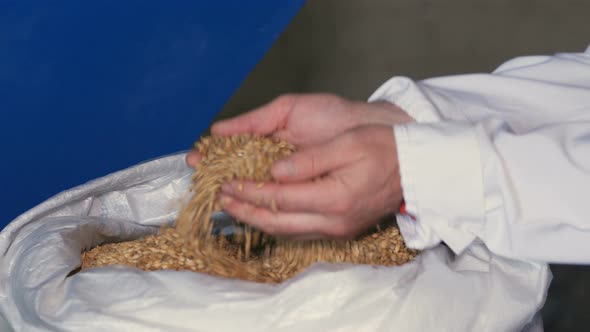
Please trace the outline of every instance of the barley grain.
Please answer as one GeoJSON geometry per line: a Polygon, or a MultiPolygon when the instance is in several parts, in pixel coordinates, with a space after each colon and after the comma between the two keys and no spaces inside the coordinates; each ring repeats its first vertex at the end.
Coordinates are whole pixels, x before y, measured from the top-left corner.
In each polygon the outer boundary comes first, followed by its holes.
{"type": "MultiPolygon", "coordinates": [[[[204,137],[194,145],[203,156],[193,177],[192,198],[181,211],[174,227],[163,227],[158,234],[127,242],[104,244],[82,254],[82,269],[112,265],[129,265],[148,271],[163,269],[188,270],[231,278],[237,278],[259,282],[280,282],[290,278],[315,262],[368,264],[389,266],[403,264],[413,259],[418,253],[405,247],[397,226],[391,221],[380,226],[372,233],[368,233],[354,241],[313,241],[297,242],[275,238],[247,226],[240,225],[230,237],[212,236],[213,225],[211,219],[222,184],[232,180],[239,180],[238,190],[243,190],[243,181],[250,180],[257,182],[256,188],[261,188],[265,182],[272,181],[270,170],[273,162],[289,155],[296,149],[289,143],[270,138],[248,135],[238,135],[230,137],[204,137]]],[[[271,211],[279,210],[273,199],[270,203],[271,211]]]]}

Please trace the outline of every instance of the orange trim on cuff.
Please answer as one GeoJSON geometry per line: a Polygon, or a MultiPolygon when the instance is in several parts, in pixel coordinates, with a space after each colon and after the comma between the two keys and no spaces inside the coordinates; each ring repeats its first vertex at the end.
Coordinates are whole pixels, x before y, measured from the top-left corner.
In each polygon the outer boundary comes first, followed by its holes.
{"type": "Polygon", "coordinates": [[[400,206],[399,211],[400,214],[405,214],[403,215],[407,214],[406,205],[404,201],[402,201],[400,206]]]}
{"type": "Polygon", "coordinates": [[[408,216],[413,220],[415,221],[416,220],[414,216],[409,214],[407,211],[406,205],[405,201],[402,200],[402,201],[399,208],[399,214],[408,216]]]}

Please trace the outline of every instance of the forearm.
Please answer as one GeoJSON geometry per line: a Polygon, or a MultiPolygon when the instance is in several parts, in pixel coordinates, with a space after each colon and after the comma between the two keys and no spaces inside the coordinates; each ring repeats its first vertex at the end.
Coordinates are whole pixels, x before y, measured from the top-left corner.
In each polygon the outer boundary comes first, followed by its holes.
{"type": "MultiPolygon", "coordinates": [[[[466,75],[430,80],[417,84],[403,78],[387,82],[370,99],[397,103],[419,123],[398,125],[395,129],[399,153],[401,179],[408,211],[415,219],[399,216],[400,224],[408,245],[419,249],[434,246],[442,240],[458,253],[473,241],[482,241],[495,252],[506,256],[556,262],[590,262],[590,222],[586,221],[590,208],[583,200],[590,195],[590,91],[590,75],[580,75],[580,71],[589,70],[583,55],[577,62],[576,75],[547,74],[545,70],[532,71],[530,61],[526,65],[524,73],[505,65],[503,75],[466,75]],[[573,77],[574,81],[567,82],[568,77],[573,77]],[[561,243],[558,248],[552,244],[561,243]]],[[[536,62],[545,65],[548,59],[535,58],[536,62]]],[[[553,62],[553,71],[562,68],[553,62]]],[[[571,67],[570,58],[565,67],[571,67]]]]}

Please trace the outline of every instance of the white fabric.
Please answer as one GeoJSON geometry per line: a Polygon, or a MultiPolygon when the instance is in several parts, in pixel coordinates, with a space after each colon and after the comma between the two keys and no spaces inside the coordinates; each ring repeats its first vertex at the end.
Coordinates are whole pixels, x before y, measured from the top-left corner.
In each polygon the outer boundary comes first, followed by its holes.
{"type": "Polygon", "coordinates": [[[297,277],[278,286],[223,279],[190,272],[160,271],[148,273],[127,267],[111,267],[88,270],[66,277],[81,264],[80,252],[103,242],[132,239],[157,230],[157,225],[174,221],[177,207],[190,182],[190,171],[184,164],[184,154],[155,160],[96,180],[58,195],[14,220],[0,234],[0,331],[334,331],[542,331],[542,323],[537,313],[544,301],[551,276],[547,265],[513,260],[493,255],[482,244],[473,244],[456,257],[443,246],[427,250],[411,263],[398,267],[381,267],[316,264],[297,277]]]}
{"type": "Polygon", "coordinates": [[[585,53],[558,54],[551,56],[535,56],[516,58],[500,66],[494,73],[450,76],[416,82],[404,77],[395,77],[379,88],[370,99],[396,103],[416,119],[416,123],[394,126],[399,153],[401,179],[408,212],[414,217],[398,216],[404,239],[410,247],[418,249],[430,248],[444,241],[457,253],[461,253],[470,243],[482,241],[492,252],[506,257],[544,262],[590,263],[590,46],[585,53]]]}

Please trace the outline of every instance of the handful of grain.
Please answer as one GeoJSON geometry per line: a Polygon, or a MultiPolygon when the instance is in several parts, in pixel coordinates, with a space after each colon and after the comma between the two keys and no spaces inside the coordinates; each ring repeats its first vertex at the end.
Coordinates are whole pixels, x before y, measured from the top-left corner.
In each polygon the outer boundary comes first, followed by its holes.
{"type": "Polygon", "coordinates": [[[283,141],[259,136],[240,135],[231,137],[205,137],[195,145],[203,157],[193,177],[192,198],[182,210],[174,227],[163,228],[158,235],[152,235],[133,241],[103,245],[83,254],[82,269],[111,265],[129,265],[145,270],[171,269],[196,271],[224,277],[237,278],[260,282],[281,282],[291,277],[315,262],[348,263],[391,266],[405,263],[414,258],[417,253],[406,248],[397,227],[391,222],[381,228],[354,241],[312,241],[298,242],[274,239],[246,226],[239,228],[229,238],[222,235],[213,236],[212,212],[217,210],[215,204],[222,183],[233,180],[253,180],[262,183],[272,180],[270,169],[274,161],[286,157],[295,150],[293,146],[283,141]]]}

